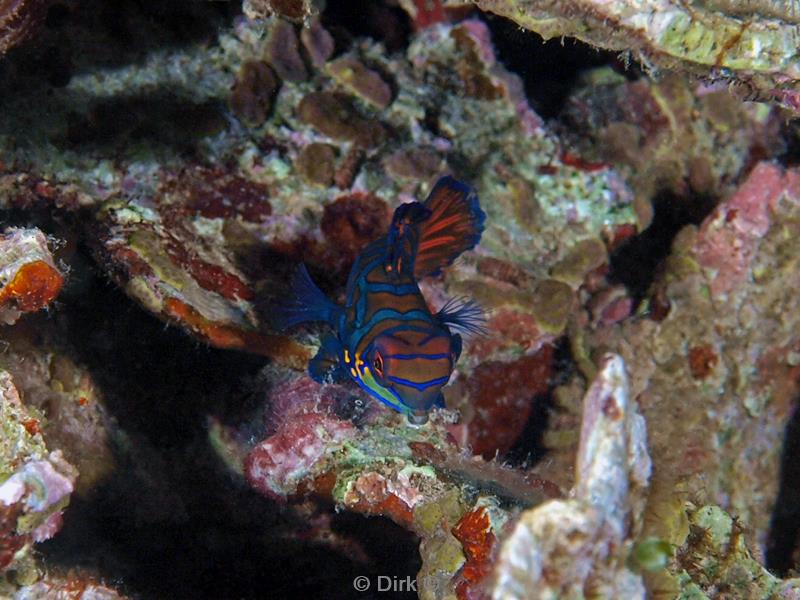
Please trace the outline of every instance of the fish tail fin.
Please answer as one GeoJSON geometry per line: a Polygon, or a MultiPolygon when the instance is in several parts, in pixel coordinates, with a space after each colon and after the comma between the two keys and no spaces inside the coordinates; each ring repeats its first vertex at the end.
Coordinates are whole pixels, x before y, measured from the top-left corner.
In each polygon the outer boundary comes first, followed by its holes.
{"type": "Polygon", "coordinates": [[[487,333],[486,326],[486,317],[484,312],[478,303],[473,300],[462,297],[450,299],[440,310],[436,315],[440,323],[448,327],[452,331],[468,334],[479,335],[484,335],[487,333]]]}
{"type": "Polygon", "coordinates": [[[333,326],[340,307],[330,300],[317,286],[311,278],[304,264],[301,264],[296,270],[291,280],[290,291],[291,299],[284,304],[274,307],[271,319],[273,327],[278,330],[282,331],[298,324],[309,322],[327,322],[333,326]]]}
{"type": "Polygon", "coordinates": [[[414,274],[417,279],[437,273],[440,269],[449,265],[462,253],[478,244],[483,231],[486,216],[480,206],[477,194],[473,188],[448,175],[438,180],[423,205],[429,212],[427,217],[417,226],[418,234],[414,263],[414,274]]]}

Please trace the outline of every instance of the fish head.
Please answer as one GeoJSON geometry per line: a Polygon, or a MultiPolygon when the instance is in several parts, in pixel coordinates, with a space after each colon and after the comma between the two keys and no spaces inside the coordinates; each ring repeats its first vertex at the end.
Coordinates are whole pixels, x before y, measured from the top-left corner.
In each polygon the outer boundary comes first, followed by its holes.
{"type": "Polygon", "coordinates": [[[443,406],[442,388],[450,379],[459,351],[453,336],[443,328],[431,331],[402,330],[378,335],[368,348],[364,355],[363,381],[368,389],[382,401],[407,414],[411,423],[421,424],[427,421],[427,412],[435,406],[443,406]]]}

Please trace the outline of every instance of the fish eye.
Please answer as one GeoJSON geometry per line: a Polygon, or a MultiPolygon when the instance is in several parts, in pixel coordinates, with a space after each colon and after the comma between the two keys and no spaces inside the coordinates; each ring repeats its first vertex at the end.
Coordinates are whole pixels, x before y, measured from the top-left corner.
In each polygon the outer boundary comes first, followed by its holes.
{"type": "Polygon", "coordinates": [[[381,376],[383,375],[383,361],[382,356],[378,353],[376,353],[373,362],[373,367],[377,373],[381,376]]]}

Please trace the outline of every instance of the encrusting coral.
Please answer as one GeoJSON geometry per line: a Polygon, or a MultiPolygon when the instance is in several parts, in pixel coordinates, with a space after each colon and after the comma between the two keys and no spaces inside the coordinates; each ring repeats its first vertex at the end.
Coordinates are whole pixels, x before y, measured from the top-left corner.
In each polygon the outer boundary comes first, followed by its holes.
{"type": "Polygon", "coordinates": [[[569,2],[547,1],[473,0],[482,9],[505,16],[547,38],[569,36],[602,48],[629,53],[644,65],[654,70],[674,70],[741,85],[744,97],[770,100],[785,107],[797,114],[800,110],[800,62],[797,55],[797,5],[794,1],[762,3],[696,2],[690,5],[670,0],[649,0],[642,2],[580,0],[569,2]]]}
{"type": "MultiPolygon", "coordinates": [[[[168,460],[142,458],[151,450],[125,431],[132,409],[73,345],[75,313],[59,308],[82,303],[81,261],[90,261],[144,311],[218,349],[217,354],[269,363],[244,383],[222,373],[214,399],[190,398],[202,426],[191,443],[207,448],[229,485],[219,495],[248,494],[247,507],[277,507],[304,528],[279,539],[307,537],[326,552],[374,558],[332,523],[332,506],[360,516],[383,516],[419,538],[417,590],[422,598],[709,597],[725,587],[746,595],[797,594],[797,581],[775,579],[759,562],[777,492],[779,459],[798,393],[797,282],[800,174],[787,163],[795,146],[776,108],[743,104],[714,82],[697,85],[676,74],[659,79],[624,77],[609,67],[583,72],[556,119],[546,124],[530,107],[522,80],[498,59],[488,20],[435,2],[398,2],[410,14],[408,39],[399,44],[351,35],[320,3],[252,0],[227,22],[199,3],[184,9],[215,25],[154,50],[113,40],[120,24],[172,40],[148,13],[115,14],[111,28],[94,11],[66,7],[72,46],[64,45],[55,10],[41,34],[46,48],[73,48],[68,76],[56,86],[22,68],[0,69],[0,206],[11,217],[33,215],[66,240],[61,244],[34,228],[8,228],[0,239],[0,316],[3,320],[0,499],[0,563],[7,573],[0,592],[27,598],[79,589],[86,598],[118,596],[90,573],[41,572],[30,548],[58,531],[69,496],[119,501],[97,491],[127,461],[146,480],[158,470],[158,491],[176,496],[159,507],[135,506],[137,519],[151,509],[183,528],[202,500],[173,491],[172,475],[185,469],[183,410],[148,388],[142,395],[145,429],[158,422],[168,460]],[[433,312],[455,295],[473,299],[486,310],[486,335],[468,338],[444,397],[447,407],[416,429],[346,385],[316,384],[304,374],[322,331],[311,326],[280,334],[271,328],[273,308],[289,298],[288,274],[302,261],[327,294],[339,301],[355,256],[386,230],[397,205],[425,198],[436,178],[449,172],[474,186],[488,218],[480,245],[420,287],[433,312]],[[654,197],[692,216],[642,281],[623,271],[637,243],[662,233],[654,197]],[[232,410],[237,385],[249,389],[244,405],[232,410]],[[114,65],[88,58],[107,48],[114,65]]],[[[787,48],[796,19],[771,3],[682,5],[656,2],[620,16],[624,3],[518,3],[512,17],[546,35],[569,33],[614,50],[624,41],[648,66],[741,82],[782,105],[796,104],[796,61],[787,48]]],[[[215,524],[215,541],[230,529],[236,545],[250,521],[215,524]]],[[[481,0],[478,4],[503,13],[511,4],[481,0]]]]}

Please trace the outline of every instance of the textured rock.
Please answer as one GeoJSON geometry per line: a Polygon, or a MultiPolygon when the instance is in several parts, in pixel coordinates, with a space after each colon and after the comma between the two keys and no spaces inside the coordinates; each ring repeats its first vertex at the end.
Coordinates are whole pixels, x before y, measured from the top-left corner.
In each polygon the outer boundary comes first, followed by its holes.
{"type": "Polygon", "coordinates": [[[627,568],[626,561],[642,525],[642,514],[651,468],[648,452],[645,422],[631,397],[624,362],[619,356],[605,356],[595,379],[584,398],[582,427],[576,467],[576,481],[568,500],[551,500],[524,513],[502,545],[494,573],[495,578],[491,592],[493,598],[526,598],[581,597],[590,593],[602,597],[645,598],[645,590],[641,577],[627,568]]]}
{"type": "Polygon", "coordinates": [[[796,7],[792,2],[776,3],[765,11],[762,5],[749,4],[746,17],[729,3],[697,3],[690,8],[671,0],[654,0],[633,4],[623,1],[606,2],[583,0],[570,3],[497,0],[474,0],[480,8],[508,17],[523,27],[536,31],[546,39],[561,36],[574,37],[601,48],[632,53],[635,58],[652,69],[678,70],[715,79],[727,79],[737,83],[764,99],[775,101],[795,111],[800,110],[800,66],[796,53],[796,7]]]}
{"type": "Polygon", "coordinates": [[[788,357],[800,346],[796,290],[800,284],[797,267],[800,256],[795,240],[800,233],[800,172],[761,162],[733,195],[720,204],[697,228],[689,226],[676,237],[661,283],[671,308],[663,320],[639,319],[597,329],[586,339],[590,348],[614,348],[625,357],[631,377],[631,388],[652,428],[650,442],[658,486],[692,498],[696,504],[715,503],[747,522],[747,537],[762,548],[777,492],[779,466],[784,433],[799,391],[796,371],[788,357]]]}
{"type": "Polygon", "coordinates": [[[6,324],[13,324],[23,313],[38,311],[48,306],[58,294],[63,284],[63,277],[56,266],[46,238],[40,230],[9,228],[0,237],[0,319],[6,324]]]}
{"type": "Polygon", "coordinates": [[[0,573],[9,569],[16,572],[16,579],[23,582],[37,576],[37,567],[31,551],[33,544],[49,539],[58,532],[62,525],[63,511],[69,501],[78,473],[74,467],[65,460],[59,451],[47,452],[38,427],[38,421],[22,403],[8,372],[2,371],[0,375],[0,423],[3,435],[0,441],[0,528],[0,573]]]}

